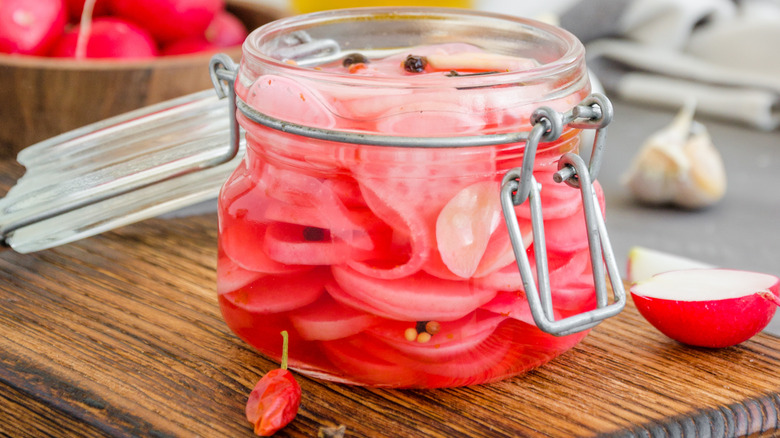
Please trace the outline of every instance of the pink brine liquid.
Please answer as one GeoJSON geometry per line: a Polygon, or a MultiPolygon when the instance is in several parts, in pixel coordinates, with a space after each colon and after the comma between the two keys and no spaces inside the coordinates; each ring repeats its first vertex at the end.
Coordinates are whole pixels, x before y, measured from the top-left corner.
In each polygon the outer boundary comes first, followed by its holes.
{"type": "MultiPolygon", "coordinates": [[[[281,357],[280,330],[289,332],[289,366],[303,374],[343,383],[378,386],[431,388],[486,383],[519,374],[549,361],[579,342],[586,333],[557,337],[539,331],[531,316],[501,211],[498,188],[505,171],[522,164],[524,144],[454,148],[411,148],[347,144],[306,138],[263,127],[238,114],[248,142],[246,158],[223,187],[219,201],[218,297],[225,321],[237,335],[269,357],[281,357]]],[[[479,77],[537,68],[538,60],[494,54],[470,44],[450,43],[411,48],[393,53],[369,56],[347,52],[316,67],[296,67],[302,74],[261,73],[250,85],[239,85],[239,96],[260,112],[294,123],[334,130],[408,136],[457,136],[530,130],[529,115],[539,104],[526,104],[529,93],[540,93],[533,85],[517,83],[480,87],[479,77]],[[352,80],[350,88],[340,84],[352,80]]],[[[540,183],[554,306],[558,319],[596,307],[579,190],[552,181],[559,157],[579,147],[578,131],[569,130],[557,142],[540,144],[535,161],[535,177],[540,183]]],[[[542,103],[562,111],[571,108],[589,93],[587,86],[542,103]]],[[[533,244],[527,203],[516,208],[527,250],[533,264],[533,244]]]]}

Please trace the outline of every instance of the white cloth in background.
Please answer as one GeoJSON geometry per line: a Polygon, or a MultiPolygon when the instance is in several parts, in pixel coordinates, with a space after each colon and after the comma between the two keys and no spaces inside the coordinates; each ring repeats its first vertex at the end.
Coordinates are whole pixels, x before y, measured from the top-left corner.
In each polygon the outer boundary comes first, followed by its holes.
{"type": "Polygon", "coordinates": [[[559,12],[561,26],[570,30],[586,44],[589,66],[594,70],[608,92],[626,100],[678,108],[691,98],[697,100],[697,112],[767,130],[780,128],[780,0],[744,0],[736,2],[725,0],[582,0],[567,10],[559,12]]]}

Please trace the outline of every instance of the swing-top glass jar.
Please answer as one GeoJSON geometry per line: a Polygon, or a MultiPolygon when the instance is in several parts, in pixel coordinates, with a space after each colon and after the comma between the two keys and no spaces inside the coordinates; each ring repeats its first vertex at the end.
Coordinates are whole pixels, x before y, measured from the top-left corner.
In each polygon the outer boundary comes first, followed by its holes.
{"type": "MultiPolygon", "coordinates": [[[[606,306],[594,291],[592,260],[602,260],[586,227],[586,215],[601,217],[601,210],[586,212],[584,205],[594,199],[603,200],[598,184],[588,182],[589,193],[553,180],[561,157],[579,149],[578,106],[591,93],[582,44],[562,29],[529,20],[449,9],[354,9],[292,17],[263,26],[248,36],[235,82],[238,121],[246,134],[246,157],[222,188],[219,200],[218,297],[226,322],[237,335],[271,358],[281,356],[281,330],[288,331],[290,368],[308,375],[344,383],[396,387],[443,387],[491,382],[521,373],[551,360],[580,341],[595,322],[558,337],[538,329],[516,258],[523,255],[527,266],[546,253],[543,274],[552,291],[545,314],[554,321],[606,306]],[[543,235],[532,233],[533,202],[520,203],[502,218],[501,192],[508,171],[523,166],[536,109],[544,106],[561,127],[558,133],[548,119],[539,132],[545,134],[525,164],[534,170],[529,197],[541,202],[543,235]],[[517,230],[514,251],[507,225],[517,230]]],[[[517,196],[515,185],[506,191],[517,196]]]]}

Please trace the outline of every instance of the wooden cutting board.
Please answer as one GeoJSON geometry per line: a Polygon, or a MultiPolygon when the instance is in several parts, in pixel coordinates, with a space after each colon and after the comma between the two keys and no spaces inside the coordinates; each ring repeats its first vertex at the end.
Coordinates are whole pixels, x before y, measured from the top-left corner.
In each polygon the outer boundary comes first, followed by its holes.
{"type": "MultiPolygon", "coordinates": [[[[242,412],[248,395],[258,378],[277,365],[254,352],[228,330],[220,315],[215,294],[216,214],[171,220],[151,220],[79,242],[34,254],[0,252],[0,434],[9,436],[250,437],[253,433],[242,412]]],[[[739,436],[754,434],[774,435],[780,424],[780,339],[761,334],[739,346],[720,350],[690,349],[664,337],[643,321],[630,302],[624,313],[601,324],[577,347],[537,370],[497,384],[437,390],[390,390],[343,386],[297,376],[304,392],[299,416],[277,436],[317,437],[319,429],[344,425],[348,437],[609,436],[739,436]]],[[[22,172],[18,165],[0,163],[0,186],[8,188],[22,172]]]]}

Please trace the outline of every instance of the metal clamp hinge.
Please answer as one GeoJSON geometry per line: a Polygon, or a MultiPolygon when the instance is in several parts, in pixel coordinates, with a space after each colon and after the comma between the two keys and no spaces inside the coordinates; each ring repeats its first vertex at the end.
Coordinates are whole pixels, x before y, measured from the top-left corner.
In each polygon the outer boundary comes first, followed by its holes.
{"type": "Polygon", "coordinates": [[[626,297],[593,183],[600,166],[607,125],[612,119],[612,108],[608,98],[594,93],[569,112],[560,113],[548,108],[541,108],[534,112],[531,119],[533,126],[526,145],[522,167],[512,169],[504,176],[501,187],[501,204],[531,312],[538,327],[545,332],[561,336],[585,330],[593,327],[605,319],[619,313],[625,307],[626,297]],[[534,160],[538,143],[542,141],[554,141],[561,135],[564,125],[582,129],[597,129],[590,161],[588,166],[578,154],[566,153],[559,161],[559,169],[553,179],[558,183],[565,182],[581,191],[596,296],[597,308],[559,320],[555,319],[548,267],[539,185],[533,175],[534,160]],[[539,284],[537,288],[526,252],[514,207],[528,200],[530,206],[534,245],[534,253],[539,284]],[[609,277],[613,292],[613,302],[609,302],[605,273],[609,277]]]}

